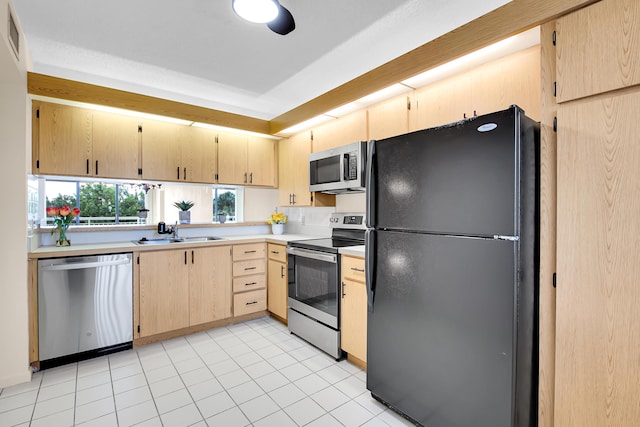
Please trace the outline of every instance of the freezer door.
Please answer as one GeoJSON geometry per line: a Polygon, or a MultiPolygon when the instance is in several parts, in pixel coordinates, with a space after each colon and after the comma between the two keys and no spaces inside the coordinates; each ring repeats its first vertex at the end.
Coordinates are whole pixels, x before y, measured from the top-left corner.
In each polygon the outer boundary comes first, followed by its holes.
{"type": "Polygon", "coordinates": [[[520,140],[516,122],[520,114],[516,108],[483,116],[454,125],[420,131],[375,142],[375,155],[370,161],[370,169],[373,175],[369,200],[370,219],[369,227],[464,235],[518,235],[516,216],[519,184],[519,170],[520,140]]]}
{"type": "Polygon", "coordinates": [[[368,313],[367,386],[374,396],[424,425],[431,427],[473,426],[478,427],[504,427],[512,425],[512,392],[514,388],[515,258],[515,242],[382,231],[378,231],[375,238],[376,264],[372,279],[375,290],[373,309],[368,313]]]}

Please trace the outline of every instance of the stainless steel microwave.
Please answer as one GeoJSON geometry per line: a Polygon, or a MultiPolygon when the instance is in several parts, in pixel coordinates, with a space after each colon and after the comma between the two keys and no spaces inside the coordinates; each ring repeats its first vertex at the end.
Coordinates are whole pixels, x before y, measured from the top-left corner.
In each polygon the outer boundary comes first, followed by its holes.
{"type": "Polygon", "coordinates": [[[351,192],[361,192],[365,191],[365,175],[367,151],[367,142],[361,141],[319,152],[316,152],[309,155],[309,191],[336,194],[351,192]]]}

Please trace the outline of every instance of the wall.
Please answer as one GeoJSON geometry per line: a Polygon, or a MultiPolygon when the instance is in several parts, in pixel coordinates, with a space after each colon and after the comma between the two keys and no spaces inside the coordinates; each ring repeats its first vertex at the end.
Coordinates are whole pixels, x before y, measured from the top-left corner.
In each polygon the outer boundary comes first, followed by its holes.
{"type": "MultiPolygon", "coordinates": [[[[3,196],[5,207],[2,211],[1,217],[3,241],[0,251],[0,270],[2,274],[0,285],[0,388],[30,380],[30,373],[28,365],[28,316],[27,293],[27,201],[26,197],[27,157],[27,140],[30,135],[27,130],[27,119],[30,109],[26,89],[26,52],[24,38],[20,38],[20,60],[18,61],[7,39],[8,5],[11,6],[7,0],[0,0],[0,141],[2,145],[3,166],[0,170],[0,181],[3,185],[3,196]]],[[[14,20],[18,19],[14,12],[14,20]]]]}

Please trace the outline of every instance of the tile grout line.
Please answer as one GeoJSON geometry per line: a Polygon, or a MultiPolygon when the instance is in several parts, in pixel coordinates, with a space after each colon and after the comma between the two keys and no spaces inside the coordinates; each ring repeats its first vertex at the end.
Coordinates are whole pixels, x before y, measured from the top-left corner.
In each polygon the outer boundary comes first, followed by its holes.
{"type": "MultiPolygon", "coordinates": [[[[140,364],[145,381],[149,390],[150,395],[157,413],[158,415],[158,419],[159,419],[162,426],[164,426],[164,423],[162,419],[153,395],[148,377],[145,368],[144,364],[143,364],[137,349],[135,351],[138,362],[140,364]]],[[[152,418],[149,418],[149,419],[141,421],[136,425],[149,420],[152,418]]]]}

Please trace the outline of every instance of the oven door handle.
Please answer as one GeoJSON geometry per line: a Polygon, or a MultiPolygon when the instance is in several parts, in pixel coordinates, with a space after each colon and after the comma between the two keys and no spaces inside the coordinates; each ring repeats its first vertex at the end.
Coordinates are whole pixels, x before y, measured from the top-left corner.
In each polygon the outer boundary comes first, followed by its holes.
{"type": "Polygon", "coordinates": [[[337,257],[335,254],[331,254],[325,253],[309,250],[299,248],[287,247],[286,253],[290,255],[303,257],[326,262],[333,263],[337,263],[337,257]]]}

